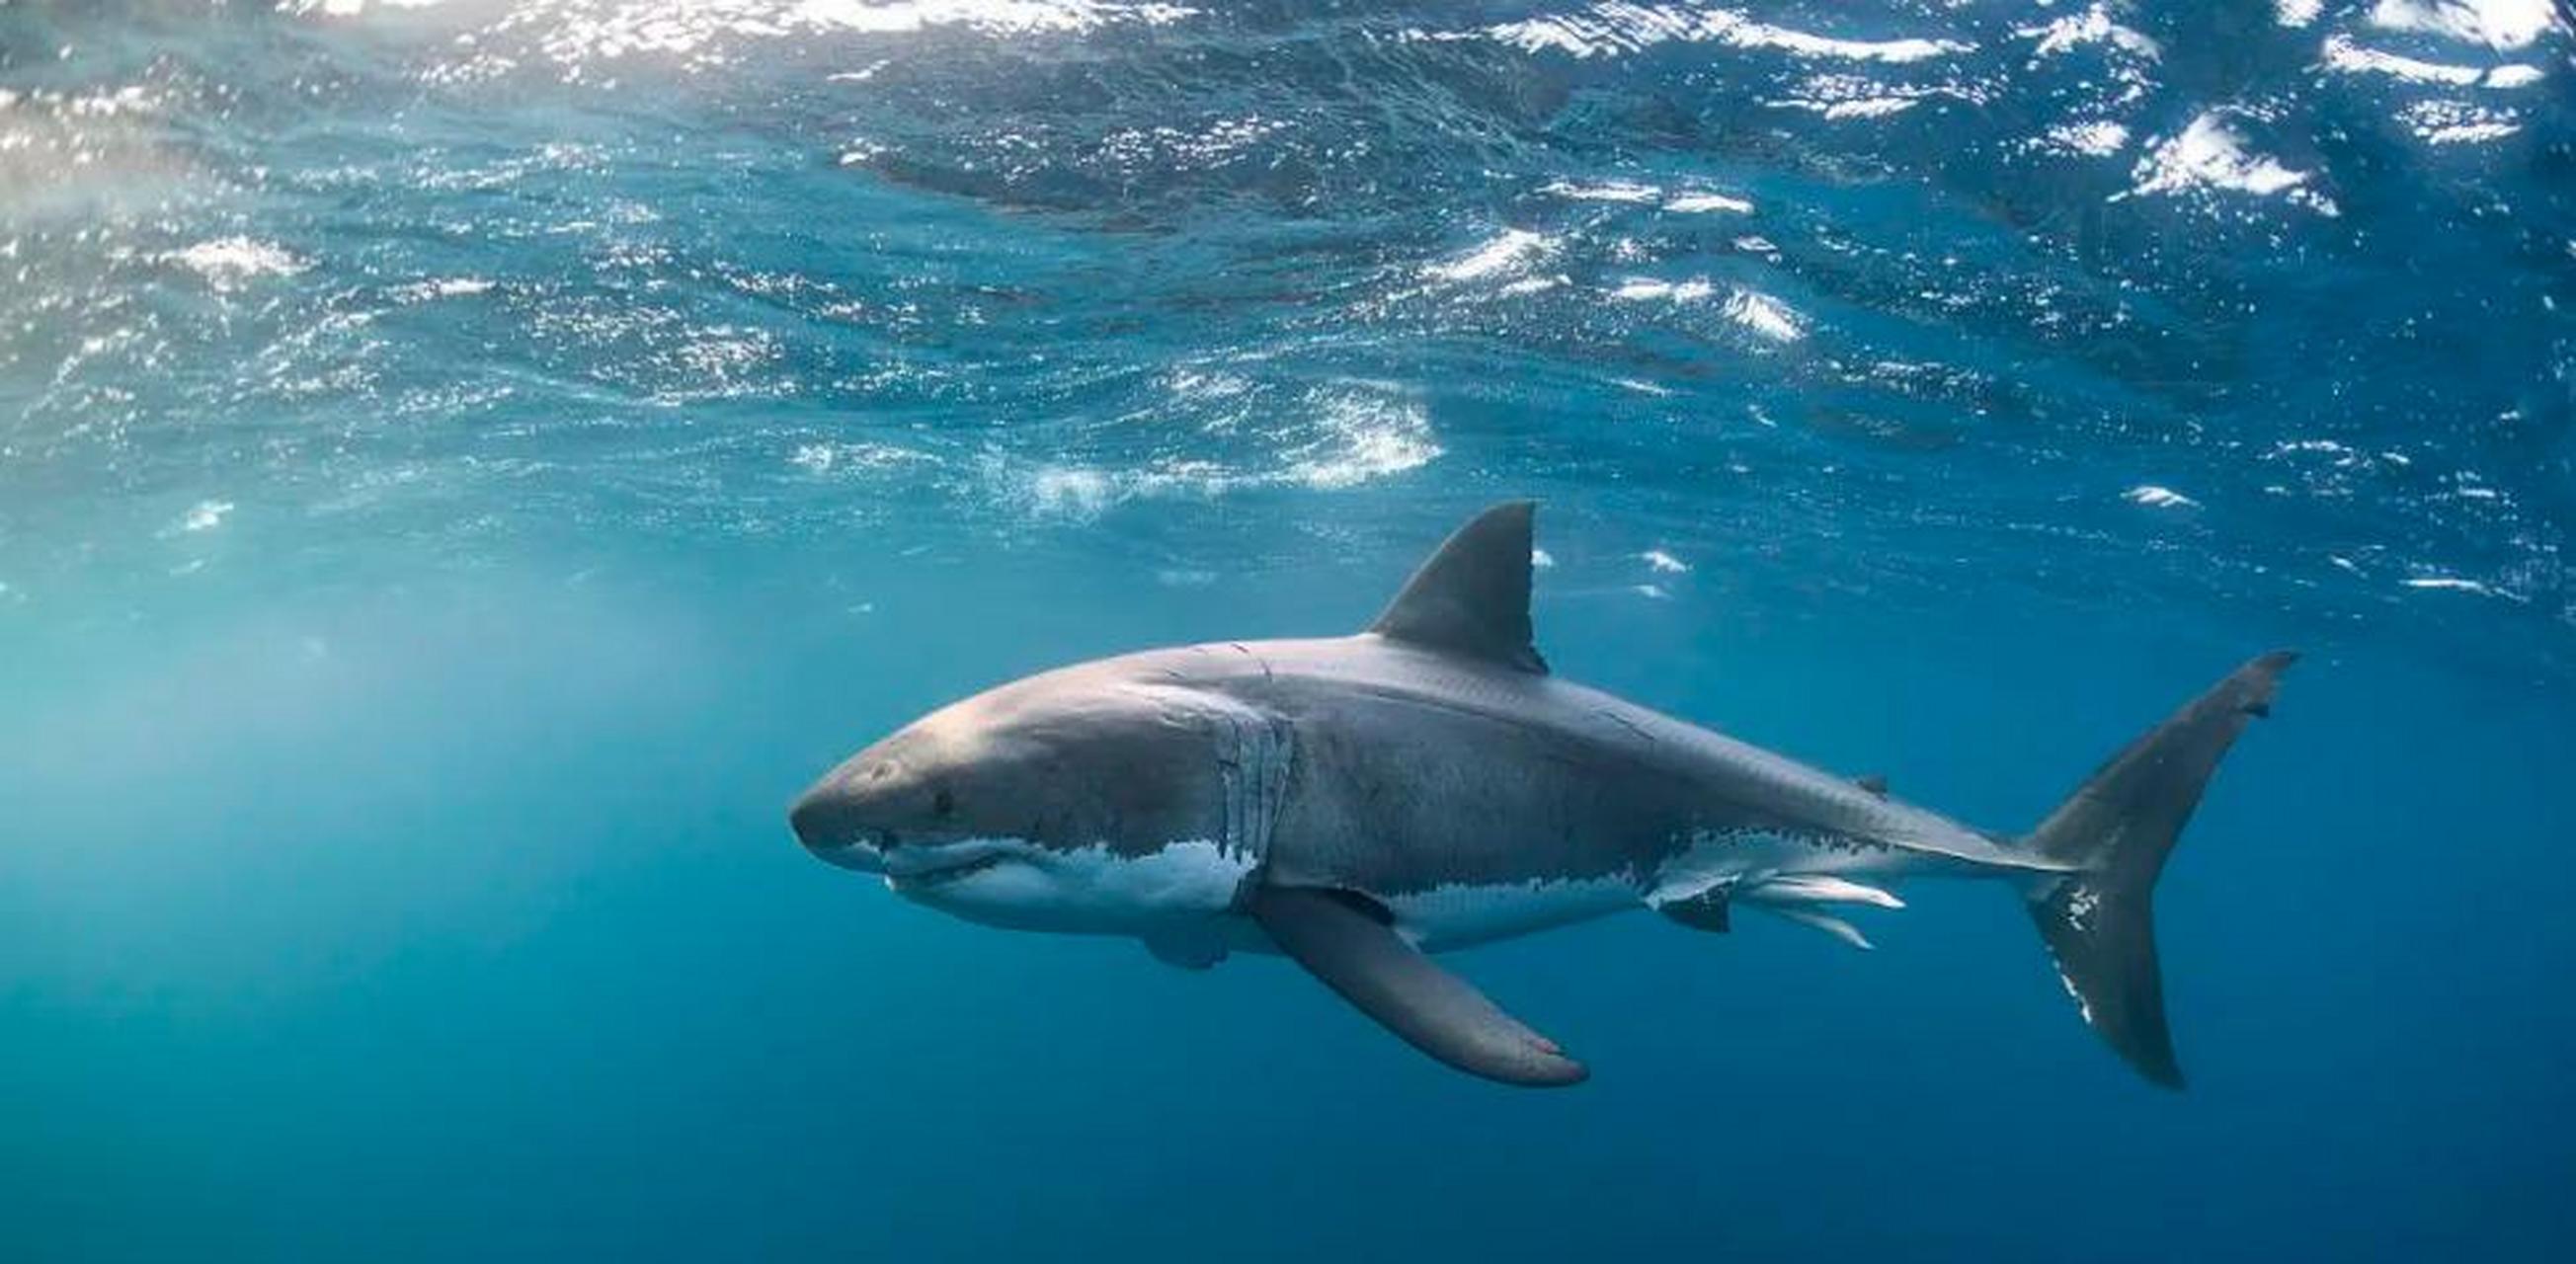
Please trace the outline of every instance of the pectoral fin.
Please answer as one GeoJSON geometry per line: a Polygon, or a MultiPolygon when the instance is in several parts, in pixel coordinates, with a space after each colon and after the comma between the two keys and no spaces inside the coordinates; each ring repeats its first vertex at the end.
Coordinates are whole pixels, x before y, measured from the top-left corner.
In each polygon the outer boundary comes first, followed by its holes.
{"type": "Polygon", "coordinates": [[[1442,969],[1395,932],[1384,909],[1355,893],[1311,888],[1265,887],[1251,896],[1249,911],[1281,949],[1354,1006],[1418,1049],[1460,1070],[1506,1083],[1525,1086],[1562,1086],[1582,1082],[1589,1073],[1555,1044],[1502,1011],[1470,985],[1442,969]]]}
{"type": "Polygon", "coordinates": [[[1191,927],[1163,930],[1143,936],[1142,941],[1150,954],[1163,963],[1186,970],[1206,970],[1225,960],[1228,954],[1227,946],[1222,936],[1211,928],[1191,927]]]}

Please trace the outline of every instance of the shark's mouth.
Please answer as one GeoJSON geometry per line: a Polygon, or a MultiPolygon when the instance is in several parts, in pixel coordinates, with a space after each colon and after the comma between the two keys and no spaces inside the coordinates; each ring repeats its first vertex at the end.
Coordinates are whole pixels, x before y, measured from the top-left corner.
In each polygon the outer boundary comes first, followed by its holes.
{"type": "Polygon", "coordinates": [[[929,868],[910,868],[889,874],[889,882],[899,887],[918,888],[933,888],[950,884],[999,865],[1009,857],[996,852],[969,857],[953,863],[929,868]]]}
{"type": "Polygon", "coordinates": [[[886,853],[886,870],[888,885],[900,891],[919,892],[951,885],[996,867],[1023,854],[1024,848],[1011,839],[971,838],[940,844],[905,844],[886,853]]]}

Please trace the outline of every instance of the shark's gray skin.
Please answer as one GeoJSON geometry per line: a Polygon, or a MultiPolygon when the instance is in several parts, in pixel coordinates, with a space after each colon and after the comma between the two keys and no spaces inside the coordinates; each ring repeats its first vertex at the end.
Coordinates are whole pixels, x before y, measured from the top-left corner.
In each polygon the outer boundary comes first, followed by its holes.
{"type": "Polygon", "coordinates": [[[1884,887],[1917,874],[1999,878],[2020,893],[2088,1023],[2151,1082],[2181,1086],[2163,1009],[2148,903],[2155,878],[2214,766],[2251,717],[2266,714],[2288,652],[2254,659],[2114,757],[2027,837],[1992,836],[1890,797],[1881,781],[1837,776],[1553,676],[1531,643],[1531,504],[1493,507],[1453,534],[1364,633],[1332,639],[1213,643],[1092,661],[1019,680],[943,708],[860,752],[823,777],[790,811],[796,835],[823,860],[883,877],[898,895],[976,922],[1014,929],[1131,935],[1170,963],[1204,968],[1236,949],[1286,953],[1392,1032],[1457,1068],[1516,1085],[1565,1085],[1587,1070],[1426,955],[1643,907],[1698,930],[1725,931],[1735,906],[1770,911],[1866,948],[1836,905],[1902,906],[1884,887]]]}

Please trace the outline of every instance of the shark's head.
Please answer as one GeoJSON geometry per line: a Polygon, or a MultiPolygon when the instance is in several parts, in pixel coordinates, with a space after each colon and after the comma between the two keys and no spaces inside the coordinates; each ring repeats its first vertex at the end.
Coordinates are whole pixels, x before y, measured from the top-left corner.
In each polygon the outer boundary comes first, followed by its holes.
{"type": "Polygon", "coordinates": [[[1229,765],[1237,763],[1220,704],[1193,691],[1135,683],[1096,665],[1031,677],[938,710],[850,757],[805,793],[790,811],[793,829],[811,853],[837,866],[883,875],[889,888],[909,899],[985,924],[1032,930],[1133,933],[1173,917],[1202,916],[1227,910],[1253,864],[1248,842],[1228,827],[1229,765]]]}

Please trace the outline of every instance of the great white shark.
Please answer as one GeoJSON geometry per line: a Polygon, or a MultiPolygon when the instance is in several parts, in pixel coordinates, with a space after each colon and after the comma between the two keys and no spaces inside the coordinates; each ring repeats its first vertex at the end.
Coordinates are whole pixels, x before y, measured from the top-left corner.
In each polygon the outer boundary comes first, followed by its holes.
{"type": "Polygon", "coordinates": [[[1433,960],[1430,955],[1642,908],[1698,931],[1724,932],[1738,906],[1772,913],[1866,948],[1843,906],[1903,907],[1888,887],[1917,875],[1998,879],[2020,896],[2084,1021],[2148,1081],[2182,1086],[2165,1013],[2150,910],[2153,885],[2217,763],[2252,717],[2267,715],[2288,651],[2254,658],[2113,756],[2028,835],[1988,834],[1890,796],[1881,780],[1840,776],[1554,676],[1532,643],[1532,504],[1489,508],[1449,537],[1365,631],[1339,638],[1224,642],[1128,654],[1032,675],[944,707],[849,757],[790,809],[794,833],[821,860],[881,877],[897,895],[977,923],[1010,929],[1133,936],[1166,963],[1204,969],[1234,950],[1284,953],[1392,1033],[1452,1067],[1514,1085],[1562,1086],[1586,1079],[1586,1067],[1433,960]]]}

